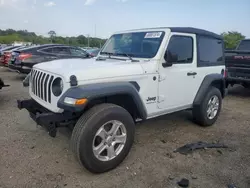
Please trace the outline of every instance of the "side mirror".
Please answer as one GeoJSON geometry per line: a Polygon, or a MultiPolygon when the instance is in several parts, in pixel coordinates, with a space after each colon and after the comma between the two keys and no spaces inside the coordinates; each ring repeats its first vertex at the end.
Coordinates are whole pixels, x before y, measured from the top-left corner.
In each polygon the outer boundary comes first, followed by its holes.
{"type": "Polygon", "coordinates": [[[169,67],[173,65],[173,62],[176,62],[178,59],[176,55],[172,55],[171,52],[170,52],[167,50],[164,56],[165,63],[164,61],[163,65],[162,63],[163,67],[169,67]]]}

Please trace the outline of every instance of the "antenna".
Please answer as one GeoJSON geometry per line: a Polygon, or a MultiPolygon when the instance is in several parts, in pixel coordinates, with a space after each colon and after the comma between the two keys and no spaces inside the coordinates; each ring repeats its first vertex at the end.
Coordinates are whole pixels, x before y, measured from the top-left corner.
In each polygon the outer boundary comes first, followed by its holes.
{"type": "Polygon", "coordinates": [[[95,39],[96,37],[96,23],[94,27],[95,31],[95,39]]]}

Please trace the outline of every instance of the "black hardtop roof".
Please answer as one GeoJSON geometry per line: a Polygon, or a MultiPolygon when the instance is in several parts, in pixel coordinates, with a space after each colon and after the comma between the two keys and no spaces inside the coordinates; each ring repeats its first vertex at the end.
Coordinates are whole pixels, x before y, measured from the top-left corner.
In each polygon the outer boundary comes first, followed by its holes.
{"type": "Polygon", "coordinates": [[[214,38],[223,40],[223,37],[222,36],[212,32],[202,29],[200,29],[192,27],[156,27],[152,28],[146,28],[131,30],[129,31],[135,31],[145,29],[149,30],[152,29],[170,29],[171,31],[172,32],[187,33],[199,35],[206,36],[214,38]]]}
{"type": "Polygon", "coordinates": [[[222,36],[212,32],[202,29],[195,28],[191,27],[170,27],[169,29],[173,32],[187,33],[191,33],[204,36],[207,36],[218,39],[223,39],[223,37],[222,36]]]}

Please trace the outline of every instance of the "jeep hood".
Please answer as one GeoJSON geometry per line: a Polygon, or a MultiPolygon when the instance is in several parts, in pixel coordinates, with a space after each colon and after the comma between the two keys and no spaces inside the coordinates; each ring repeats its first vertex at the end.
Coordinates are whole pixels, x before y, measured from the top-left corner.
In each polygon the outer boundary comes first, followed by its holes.
{"type": "Polygon", "coordinates": [[[132,62],[128,60],[127,61],[121,60],[112,59],[100,60],[99,61],[93,58],[91,59],[67,59],[55,60],[43,63],[40,63],[34,66],[34,68],[39,69],[43,71],[48,72],[62,76],[68,83],[71,75],[75,75],[79,81],[108,78],[127,76],[143,74],[143,69],[139,62],[132,62]]]}

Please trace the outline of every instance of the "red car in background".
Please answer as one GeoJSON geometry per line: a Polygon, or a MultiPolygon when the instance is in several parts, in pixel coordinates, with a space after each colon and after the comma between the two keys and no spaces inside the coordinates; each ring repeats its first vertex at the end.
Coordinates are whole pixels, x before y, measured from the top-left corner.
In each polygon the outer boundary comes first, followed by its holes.
{"type": "Polygon", "coordinates": [[[26,46],[10,46],[12,47],[7,47],[1,50],[0,63],[1,64],[5,66],[8,66],[8,63],[11,59],[12,51],[14,50],[18,50],[23,48],[26,46]]]}

